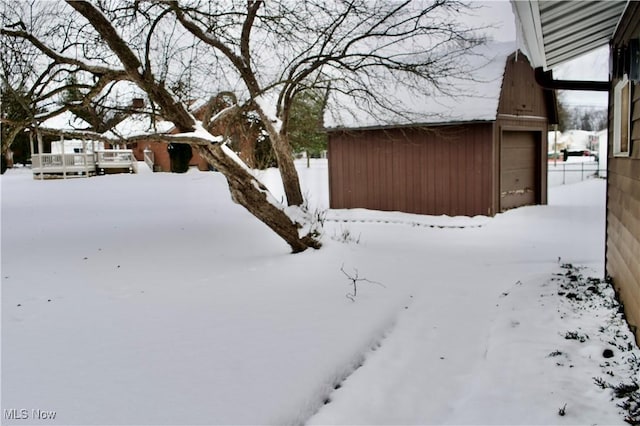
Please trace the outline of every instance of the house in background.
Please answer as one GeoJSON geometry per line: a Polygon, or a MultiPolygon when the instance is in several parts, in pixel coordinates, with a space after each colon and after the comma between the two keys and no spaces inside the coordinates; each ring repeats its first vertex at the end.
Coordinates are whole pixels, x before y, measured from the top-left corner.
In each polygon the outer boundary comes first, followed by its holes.
{"type": "Polygon", "coordinates": [[[566,161],[571,157],[585,157],[594,158],[597,162],[601,157],[603,161],[599,168],[606,168],[606,153],[607,143],[606,136],[607,132],[606,129],[598,131],[590,131],[575,129],[562,132],[556,131],[551,131],[548,133],[549,149],[549,159],[558,159],[561,161],[566,161]]]}
{"type": "MultiPolygon", "coordinates": [[[[30,146],[33,175],[41,179],[55,177],[61,177],[88,176],[110,172],[137,172],[137,163],[130,150],[122,149],[105,149],[103,142],[91,140],[65,140],[64,136],[56,140],[43,136],[41,132],[37,130],[30,134],[30,146]]],[[[91,130],[90,124],[69,111],[65,112],[42,122],[41,127],[50,129],[74,131],[91,130]]]]}
{"type": "Polygon", "coordinates": [[[611,278],[623,304],[628,321],[635,330],[636,338],[640,340],[640,240],[640,1],[571,1],[541,2],[533,0],[511,0],[512,5],[522,36],[522,47],[528,51],[539,76],[551,87],[568,86],[563,88],[580,86],[584,89],[605,90],[609,92],[609,113],[608,140],[605,261],[607,275],[611,278]],[[551,70],[559,64],[607,44],[610,48],[610,72],[609,81],[601,84],[590,82],[571,83],[553,81],[545,71],[551,70]]]}
{"type": "MultiPolygon", "coordinates": [[[[130,115],[104,135],[113,138],[126,138],[134,136],[155,133],[168,133],[175,132],[173,123],[165,121],[159,118],[156,119],[151,113],[142,111],[130,115]]],[[[173,169],[168,147],[169,143],[158,141],[146,141],[126,145],[127,149],[131,149],[137,161],[144,161],[153,172],[171,172],[173,169]]],[[[197,152],[193,150],[189,166],[196,166],[200,170],[204,171],[208,170],[208,163],[199,156],[197,152]]]]}
{"type": "Polygon", "coordinates": [[[558,122],[555,92],[543,89],[536,83],[533,70],[526,56],[516,50],[514,43],[493,43],[478,48],[469,57],[471,73],[464,79],[451,79],[450,83],[460,95],[426,97],[402,91],[392,85],[377,89],[388,91],[399,100],[399,108],[411,112],[410,118],[385,123],[352,105],[346,99],[330,98],[324,125],[328,132],[329,188],[331,209],[360,208],[434,215],[492,215],[515,207],[547,203],[547,140],[548,124],[558,122]]]}
{"type": "MultiPolygon", "coordinates": [[[[227,120],[220,123],[212,131],[216,134],[225,135],[230,140],[241,159],[250,167],[256,167],[256,141],[260,134],[260,127],[254,125],[250,122],[238,117],[234,120],[227,120]]],[[[149,112],[139,112],[129,116],[113,128],[107,135],[114,138],[124,138],[146,134],[159,133],[178,133],[172,123],[156,118],[149,112]]],[[[167,142],[163,142],[150,140],[126,145],[133,151],[137,161],[145,161],[154,172],[170,172],[174,170],[170,153],[170,146],[167,142]]],[[[206,108],[213,108],[215,112],[228,106],[220,101],[212,104],[207,100],[192,101],[188,109],[198,120],[202,120],[206,112],[206,108]]],[[[209,163],[199,155],[196,149],[192,149],[192,156],[188,164],[191,167],[196,167],[201,171],[211,170],[209,163]]]]}

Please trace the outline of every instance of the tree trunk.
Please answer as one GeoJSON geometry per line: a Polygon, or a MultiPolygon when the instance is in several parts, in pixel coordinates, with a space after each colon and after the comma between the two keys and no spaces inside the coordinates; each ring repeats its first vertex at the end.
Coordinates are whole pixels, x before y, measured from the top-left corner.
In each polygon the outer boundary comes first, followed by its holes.
{"type": "MultiPolygon", "coordinates": [[[[206,145],[198,145],[198,151],[208,162],[224,174],[228,182],[233,199],[243,206],[275,232],[288,243],[294,253],[303,251],[309,247],[320,248],[320,243],[311,235],[300,237],[298,231],[299,226],[291,220],[287,214],[268,199],[268,191],[256,179],[224,152],[219,144],[214,143],[206,145]]],[[[163,118],[174,123],[179,132],[184,133],[193,132],[197,126],[194,118],[183,104],[175,99],[162,83],[155,80],[149,69],[144,69],[135,54],[120,36],[111,23],[93,4],[87,1],[67,0],[68,4],[88,19],[90,23],[120,60],[130,78],[141,88],[161,107],[163,118]]],[[[283,175],[287,197],[290,205],[302,205],[302,198],[289,144],[281,140],[272,123],[267,118],[263,112],[259,111],[264,117],[270,136],[276,136],[276,144],[286,171],[283,175]]]]}
{"type": "Polygon", "coordinates": [[[308,235],[300,237],[298,231],[299,225],[293,222],[286,213],[268,200],[268,190],[242,167],[224,153],[221,146],[216,144],[206,146],[198,146],[198,151],[202,157],[219,170],[226,177],[233,200],[244,207],[257,218],[264,223],[288,243],[294,253],[303,251],[310,247],[316,249],[322,245],[312,235],[308,235]]]}
{"type": "MultiPolygon", "coordinates": [[[[255,74],[251,67],[250,34],[255,19],[262,2],[247,2],[247,15],[242,27],[240,43],[241,56],[235,54],[231,48],[216,38],[209,37],[205,31],[189,19],[185,19],[184,11],[174,2],[171,6],[177,17],[184,27],[206,43],[218,50],[228,58],[239,73],[246,85],[250,95],[254,99],[263,94],[255,74]]],[[[288,206],[299,206],[303,204],[303,199],[297,172],[294,165],[291,147],[287,138],[276,129],[270,117],[257,104],[257,112],[269,135],[283,183],[288,206]]]]}
{"type": "Polygon", "coordinates": [[[271,143],[275,153],[287,200],[289,206],[302,205],[304,201],[302,194],[298,175],[294,165],[292,149],[287,138],[280,133],[275,127],[269,117],[258,107],[258,112],[263,123],[269,135],[271,143]]]}

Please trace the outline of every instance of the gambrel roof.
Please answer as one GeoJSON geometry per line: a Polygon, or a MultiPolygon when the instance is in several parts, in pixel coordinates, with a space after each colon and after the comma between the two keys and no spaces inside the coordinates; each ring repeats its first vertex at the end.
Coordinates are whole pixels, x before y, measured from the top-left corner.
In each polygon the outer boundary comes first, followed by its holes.
{"type": "Polygon", "coordinates": [[[332,93],[328,101],[324,124],[326,129],[347,129],[398,126],[480,121],[492,121],[496,119],[507,58],[517,51],[515,42],[495,42],[477,47],[462,58],[462,62],[468,71],[459,76],[449,76],[444,79],[443,89],[451,94],[436,92],[430,95],[413,91],[403,85],[392,81],[384,87],[374,88],[382,96],[392,101],[397,111],[392,112],[376,111],[373,115],[368,107],[344,94],[332,93]]]}

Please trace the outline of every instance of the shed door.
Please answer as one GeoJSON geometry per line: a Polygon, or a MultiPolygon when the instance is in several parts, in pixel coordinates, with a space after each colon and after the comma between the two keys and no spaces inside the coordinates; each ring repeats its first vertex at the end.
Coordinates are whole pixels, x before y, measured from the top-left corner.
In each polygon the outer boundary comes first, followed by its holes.
{"type": "Polygon", "coordinates": [[[503,211],[520,206],[537,204],[540,192],[540,181],[538,147],[539,136],[537,132],[523,131],[504,131],[502,135],[500,168],[500,209],[503,211]]]}

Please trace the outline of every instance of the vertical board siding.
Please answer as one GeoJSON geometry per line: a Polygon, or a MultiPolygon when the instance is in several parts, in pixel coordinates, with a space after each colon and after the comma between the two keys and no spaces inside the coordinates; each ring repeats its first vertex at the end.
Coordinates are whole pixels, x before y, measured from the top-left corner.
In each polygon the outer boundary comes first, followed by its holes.
{"type": "Polygon", "coordinates": [[[510,56],[505,67],[505,73],[502,85],[501,95],[498,108],[498,114],[506,114],[522,116],[548,117],[547,104],[545,97],[545,91],[536,83],[535,79],[534,70],[530,65],[525,55],[519,54],[516,62],[515,55],[510,56]]]}
{"type": "MultiPolygon", "coordinates": [[[[498,119],[496,123],[495,141],[496,151],[495,177],[496,181],[494,209],[500,211],[507,207],[512,207],[525,204],[547,204],[548,194],[547,185],[548,117],[553,116],[552,112],[547,109],[551,107],[552,94],[538,85],[535,80],[535,72],[525,55],[513,55],[507,60],[498,109],[498,119]],[[509,169],[517,168],[524,169],[530,166],[534,174],[533,177],[535,194],[531,194],[527,199],[502,205],[501,183],[509,169]],[[511,165],[502,165],[503,144],[509,143],[509,135],[515,135],[517,133],[529,132],[536,140],[536,152],[527,154],[529,164],[511,165]]],[[[518,162],[518,157],[510,160],[518,162]]],[[[504,188],[507,190],[516,188],[504,188]]]]}
{"type": "Polygon", "coordinates": [[[409,129],[371,130],[352,132],[332,132],[329,136],[329,162],[330,200],[331,208],[362,208],[423,214],[472,215],[486,214],[491,205],[491,147],[493,135],[492,123],[482,123],[462,127],[448,126],[436,129],[409,129]]]}
{"type": "Polygon", "coordinates": [[[506,62],[496,120],[492,122],[475,122],[418,128],[362,129],[347,131],[334,130],[329,133],[329,156],[330,208],[360,208],[438,215],[493,215],[500,211],[500,148],[503,131],[519,131],[536,132],[539,152],[535,156],[536,203],[547,204],[547,127],[550,101],[555,99],[535,83],[534,72],[525,56],[513,54],[506,62]],[[360,177],[366,175],[365,181],[360,177]]]}

